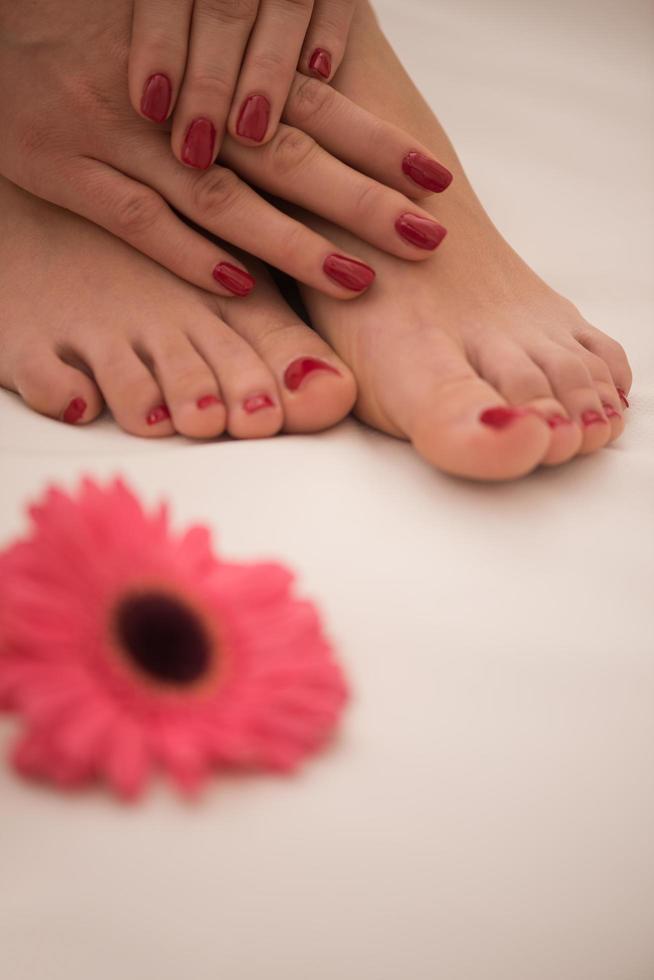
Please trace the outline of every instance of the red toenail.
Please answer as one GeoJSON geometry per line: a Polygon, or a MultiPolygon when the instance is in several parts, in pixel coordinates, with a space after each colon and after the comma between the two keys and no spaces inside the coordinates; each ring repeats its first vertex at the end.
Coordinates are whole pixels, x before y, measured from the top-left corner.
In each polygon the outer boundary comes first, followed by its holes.
{"type": "Polygon", "coordinates": [[[213,124],[208,118],[197,118],[192,121],[187,130],[181,154],[182,162],[194,168],[205,170],[209,168],[213,162],[216,132],[213,124]]]}
{"type": "Polygon", "coordinates": [[[322,48],[316,48],[311,57],[309,63],[310,70],[324,79],[328,79],[331,73],[332,64],[330,55],[328,51],[322,48]]]}
{"type": "Polygon", "coordinates": [[[296,391],[300,386],[307,375],[315,371],[324,371],[340,375],[339,371],[328,363],[315,358],[300,358],[292,362],[287,368],[284,374],[284,382],[286,387],[291,391],[296,391]]]}
{"type": "Polygon", "coordinates": [[[622,388],[618,387],[616,389],[621,400],[624,406],[627,408],[629,407],[629,402],[625,392],[622,388]]]}
{"type": "Polygon", "coordinates": [[[243,403],[243,408],[248,414],[252,414],[262,409],[267,408],[274,407],[274,403],[270,397],[266,394],[258,394],[247,398],[243,403]]]}
{"type": "Polygon", "coordinates": [[[566,417],[559,414],[555,414],[547,418],[547,423],[549,427],[553,429],[560,426],[565,425],[572,425],[572,420],[566,417]]]}
{"type": "Polygon", "coordinates": [[[84,399],[80,397],[76,397],[70,402],[63,415],[63,421],[68,424],[75,424],[80,421],[86,411],[87,405],[84,399]]]}
{"type": "Polygon", "coordinates": [[[221,262],[216,265],[212,272],[213,278],[235,295],[241,297],[247,296],[251,292],[255,285],[255,280],[248,272],[233,265],[227,262],[221,262]]]}
{"type": "Polygon", "coordinates": [[[587,410],[581,416],[583,424],[587,426],[598,423],[602,423],[607,424],[607,419],[600,413],[594,410],[587,410]]]}
{"type": "Polygon", "coordinates": [[[375,279],[375,271],[368,265],[345,256],[334,253],[328,256],[323,263],[323,269],[326,274],[340,285],[355,292],[360,292],[369,287],[375,279]]]}
{"type": "Polygon", "coordinates": [[[170,418],[170,413],[168,408],[165,404],[161,404],[150,411],[150,412],[146,417],[146,421],[148,425],[153,425],[170,418]]]}
{"type": "Polygon", "coordinates": [[[620,414],[611,404],[602,402],[605,413],[608,418],[620,417],[620,414]]]}
{"type": "Polygon", "coordinates": [[[435,250],[446,236],[448,230],[437,222],[409,213],[404,213],[398,217],[395,223],[395,227],[399,235],[411,244],[424,250],[435,250]]]}
{"type": "Polygon", "coordinates": [[[208,394],[198,398],[196,404],[198,409],[202,410],[214,405],[220,404],[220,399],[216,396],[212,394],[208,394]]]}
{"type": "Polygon", "coordinates": [[[525,411],[507,406],[497,406],[483,411],[479,417],[481,422],[490,427],[498,429],[503,429],[515,420],[525,416],[525,411]]]}
{"type": "Polygon", "coordinates": [[[404,158],[402,162],[402,170],[408,177],[421,186],[433,192],[442,192],[449,186],[453,179],[453,175],[448,169],[424,154],[416,151],[411,151],[404,158]]]}
{"type": "Polygon", "coordinates": [[[171,100],[171,84],[167,76],[161,73],[156,73],[149,77],[145,85],[140,106],[142,114],[157,123],[163,122],[167,117],[171,100]]]}

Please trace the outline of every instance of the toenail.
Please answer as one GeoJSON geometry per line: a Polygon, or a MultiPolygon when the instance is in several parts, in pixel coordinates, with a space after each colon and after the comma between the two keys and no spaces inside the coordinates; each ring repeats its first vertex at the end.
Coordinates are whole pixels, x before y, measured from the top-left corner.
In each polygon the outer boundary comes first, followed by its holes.
{"type": "Polygon", "coordinates": [[[220,399],[216,395],[212,394],[208,394],[198,398],[196,404],[198,409],[202,410],[207,408],[211,406],[221,404],[220,399]]]}
{"type": "Polygon", "coordinates": [[[288,390],[295,391],[300,387],[306,376],[315,371],[324,371],[340,375],[339,371],[331,365],[321,360],[314,358],[307,357],[297,359],[288,366],[284,374],[284,383],[288,390]]]}
{"type": "Polygon", "coordinates": [[[447,230],[437,222],[409,213],[404,213],[398,217],[395,223],[395,227],[399,235],[411,244],[424,250],[435,250],[446,236],[447,230]]]}
{"type": "Polygon", "coordinates": [[[560,414],[554,414],[546,419],[548,426],[553,429],[563,425],[571,425],[573,424],[571,419],[560,414]]]}
{"type": "Polygon", "coordinates": [[[221,262],[216,265],[212,271],[213,278],[235,295],[241,297],[248,295],[255,286],[255,280],[248,272],[233,265],[227,262],[221,262]]]}
{"type": "Polygon", "coordinates": [[[498,429],[503,429],[517,419],[525,416],[526,411],[507,406],[497,406],[485,410],[480,414],[479,418],[482,423],[490,427],[498,429]]]}
{"type": "Polygon", "coordinates": [[[433,192],[442,192],[452,183],[453,175],[449,170],[431,158],[422,153],[415,151],[411,151],[404,158],[402,162],[402,171],[417,184],[433,192]]]}
{"type": "Polygon", "coordinates": [[[605,413],[608,418],[620,417],[620,413],[609,403],[602,402],[605,413]]]}
{"type": "Polygon", "coordinates": [[[186,164],[197,169],[205,170],[209,168],[213,162],[216,132],[213,124],[208,118],[196,118],[190,124],[187,130],[181,154],[182,161],[186,164]]]}
{"type": "Polygon", "coordinates": [[[170,418],[170,413],[168,408],[165,404],[161,404],[150,411],[146,418],[147,425],[153,425],[170,418]]]}
{"type": "Polygon", "coordinates": [[[625,408],[629,408],[629,402],[625,392],[622,388],[618,387],[616,389],[619,396],[625,408]]]}
{"type": "Polygon", "coordinates": [[[598,423],[602,423],[607,424],[607,419],[600,413],[594,410],[587,410],[581,416],[583,424],[587,426],[598,423]]]}
{"type": "Polygon", "coordinates": [[[68,424],[75,424],[81,420],[87,408],[87,404],[84,399],[80,397],[76,397],[70,402],[63,415],[63,421],[68,424]]]}
{"type": "Polygon", "coordinates": [[[166,75],[161,73],[156,73],[149,77],[144,87],[140,108],[142,113],[154,122],[161,123],[166,119],[170,106],[172,90],[170,81],[166,75]]]}
{"type": "Polygon", "coordinates": [[[335,253],[327,256],[323,264],[323,269],[326,275],[345,288],[356,292],[360,292],[369,287],[375,279],[375,271],[366,264],[342,255],[335,253]]]}
{"type": "Polygon", "coordinates": [[[251,396],[244,400],[243,405],[244,410],[249,414],[252,414],[262,409],[275,407],[272,399],[266,394],[259,394],[257,395],[251,396]]]}
{"type": "Polygon", "coordinates": [[[322,48],[316,48],[310,58],[309,65],[310,70],[324,79],[328,79],[331,74],[332,64],[330,52],[322,48]]]}

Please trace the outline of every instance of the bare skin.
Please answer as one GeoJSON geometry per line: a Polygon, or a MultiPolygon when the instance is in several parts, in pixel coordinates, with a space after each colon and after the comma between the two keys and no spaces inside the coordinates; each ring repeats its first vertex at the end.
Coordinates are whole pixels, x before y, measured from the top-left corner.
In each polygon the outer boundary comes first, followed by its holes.
{"type": "MultiPolygon", "coordinates": [[[[580,453],[593,453],[619,436],[624,426],[622,392],[628,393],[632,375],[622,346],[584,320],[576,308],[541,281],[503,240],[480,205],[443,130],[411,82],[381,32],[367,3],[358,5],[347,53],[336,80],[337,87],[355,102],[414,133],[456,176],[448,192],[425,205],[451,232],[435,256],[417,268],[364,245],[358,252],[376,267],[379,276],[374,289],[354,305],[338,304],[312,290],[302,290],[313,324],[356,375],[359,394],[355,412],[361,420],[380,430],[411,441],[424,458],[447,472],[473,478],[499,480],[520,477],[542,464],[560,464],[580,453]],[[484,411],[503,406],[505,410],[487,415],[493,426],[479,421],[484,411]]],[[[352,238],[307,215],[309,224],[335,236],[341,248],[352,247],[352,238]]]]}

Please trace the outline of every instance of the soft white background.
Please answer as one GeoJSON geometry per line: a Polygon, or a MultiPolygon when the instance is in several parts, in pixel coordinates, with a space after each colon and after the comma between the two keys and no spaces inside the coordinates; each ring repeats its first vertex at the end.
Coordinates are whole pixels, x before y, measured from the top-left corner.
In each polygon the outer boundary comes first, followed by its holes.
{"type": "MultiPolygon", "coordinates": [[[[23,525],[22,505],[54,478],[69,486],[84,471],[103,477],[122,470],[148,501],[170,496],[180,525],[195,518],[214,523],[224,552],[237,557],[275,555],[297,566],[305,592],[319,597],[357,694],[336,747],[291,781],[267,779],[218,783],[195,808],[159,789],[138,810],[125,809],[98,792],[73,801],[19,782],[0,767],[0,975],[7,980],[555,980],[650,980],[654,975],[654,645],[652,641],[654,453],[653,239],[652,4],[640,0],[528,2],[498,0],[383,0],[378,9],[401,54],[447,125],[479,190],[503,231],[541,272],[630,349],[636,373],[629,429],[616,448],[514,485],[491,487],[459,483],[431,471],[406,446],[349,422],[327,435],[244,444],[147,443],[122,435],[109,422],[75,431],[29,414],[14,397],[0,392],[0,539],[7,542],[23,525]]],[[[1,722],[0,743],[8,746],[12,725],[1,722]]]]}

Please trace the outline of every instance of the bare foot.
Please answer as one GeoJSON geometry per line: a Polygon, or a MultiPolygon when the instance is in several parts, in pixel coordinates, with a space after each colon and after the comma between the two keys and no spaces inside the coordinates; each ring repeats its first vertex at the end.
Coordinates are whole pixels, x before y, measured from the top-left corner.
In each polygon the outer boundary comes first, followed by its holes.
{"type": "Polygon", "coordinates": [[[144,437],[177,433],[205,439],[226,432],[238,438],[266,437],[279,432],[313,432],[338,422],[351,409],[356,389],[349,370],[319,337],[292,314],[261,267],[256,290],[246,299],[221,299],[186,283],[98,227],[30,195],[0,178],[0,211],[6,231],[0,238],[0,385],[18,393],[34,410],[67,423],[84,424],[99,415],[105,401],[119,424],[128,432],[144,437]]]}
{"type": "MultiPolygon", "coordinates": [[[[435,256],[417,268],[356,242],[357,252],[374,265],[379,275],[375,287],[355,304],[340,304],[305,288],[303,295],[313,323],[355,373],[359,392],[355,413],[369,425],[410,441],[427,460],[447,472],[473,478],[499,480],[522,476],[541,464],[560,464],[580,453],[591,453],[618,437],[624,426],[623,414],[632,374],[621,346],[585,321],[573,305],[554,292],[533,273],[500,236],[478,202],[443,131],[405,73],[379,29],[370,8],[363,2],[358,9],[348,52],[336,85],[351,99],[415,134],[456,174],[451,188],[425,205],[451,232],[435,256]]],[[[339,233],[341,247],[354,248],[354,240],[346,233],[339,233]]],[[[308,221],[331,234],[333,229],[307,216],[308,221]]]]}

